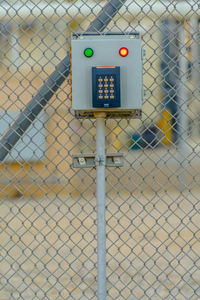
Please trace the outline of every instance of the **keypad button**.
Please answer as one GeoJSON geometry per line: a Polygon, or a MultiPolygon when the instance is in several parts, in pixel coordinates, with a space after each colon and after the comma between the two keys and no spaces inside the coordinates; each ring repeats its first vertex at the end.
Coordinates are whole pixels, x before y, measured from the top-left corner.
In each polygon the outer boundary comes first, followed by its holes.
{"type": "Polygon", "coordinates": [[[99,90],[99,93],[102,94],[103,92],[103,90],[99,90]]]}
{"type": "Polygon", "coordinates": [[[114,99],[114,96],[112,95],[111,94],[110,99],[114,99]]]}
{"type": "Polygon", "coordinates": [[[110,84],[110,87],[113,88],[114,86],[114,84],[110,84]]]}
{"type": "Polygon", "coordinates": [[[105,99],[109,99],[109,96],[105,95],[104,98],[105,99]]]}
{"type": "Polygon", "coordinates": [[[98,87],[101,88],[103,87],[103,84],[98,84],[98,87]]]}
{"type": "Polygon", "coordinates": [[[113,94],[114,92],[113,88],[112,90],[111,88],[110,93],[113,94]]]}
{"type": "Polygon", "coordinates": [[[108,88],[108,84],[104,84],[104,87],[107,88],[108,88]]]}
{"type": "Polygon", "coordinates": [[[104,90],[104,93],[107,94],[108,94],[109,91],[108,90],[104,90]]]}
{"type": "Polygon", "coordinates": [[[102,99],[103,99],[103,96],[100,96],[97,98],[102,99]]]}

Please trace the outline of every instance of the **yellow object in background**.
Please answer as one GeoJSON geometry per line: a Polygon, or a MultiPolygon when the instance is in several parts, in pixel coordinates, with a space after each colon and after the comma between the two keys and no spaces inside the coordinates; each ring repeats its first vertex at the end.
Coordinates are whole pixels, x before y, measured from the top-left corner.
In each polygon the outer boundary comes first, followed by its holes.
{"type": "Polygon", "coordinates": [[[172,117],[171,113],[167,110],[165,110],[162,112],[162,116],[161,118],[157,124],[157,125],[160,129],[163,134],[162,143],[165,145],[171,145],[173,143],[172,132],[172,117]]]}
{"type": "Polygon", "coordinates": [[[122,147],[122,144],[119,138],[119,133],[120,135],[121,131],[120,127],[116,127],[113,131],[114,138],[113,142],[113,146],[118,150],[122,147]]]}

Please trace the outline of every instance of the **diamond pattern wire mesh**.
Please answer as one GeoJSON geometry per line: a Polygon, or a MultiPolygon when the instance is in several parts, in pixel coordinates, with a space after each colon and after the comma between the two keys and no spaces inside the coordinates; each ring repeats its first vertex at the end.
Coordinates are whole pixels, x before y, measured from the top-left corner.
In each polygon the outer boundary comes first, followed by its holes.
{"type": "MultiPolygon", "coordinates": [[[[199,7],[196,1],[171,2],[127,1],[104,30],[112,32],[140,31],[142,35],[143,46],[146,52],[143,68],[145,95],[142,120],[106,120],[106,152],[111,153],[120,151],[124,153],[125,165],[120,168],[106,170],[107,272],[107,299],[200,299],[199,225],[200,137],[199,72],[199,7]]],[[[95,120],[77,120],[71,108],[71,78],[68,77],[10,154],[0,166],[0,299],[97,299],[97,281],[96,182],[96,171],[92,169],[72,169],[72,153],[95,153],[95,120]]],[[[70,48],[70,32],[84,32],[106,2],[102,1],[60,1],[2,1],[0,8],[0,120],[2,137],[18,113],[23,110],[70,48]]]]}

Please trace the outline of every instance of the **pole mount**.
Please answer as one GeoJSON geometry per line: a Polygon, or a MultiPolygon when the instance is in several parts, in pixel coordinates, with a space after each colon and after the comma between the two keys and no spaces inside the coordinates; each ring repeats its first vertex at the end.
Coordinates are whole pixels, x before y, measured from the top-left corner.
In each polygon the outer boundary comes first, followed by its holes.
{"type": "Polygon", "coordinates": [[[106,118],[106,113],[104,112],[95,112],[94,115],[95,118],[106,118]]]}
{"type": "Polygon", "coordinates": [[[73,162],[72,165],[75,168],[92,168],[97,166],[101,166],[103,165],[107,167],[122,167],[124,164],[123,154],[121,153],[114,153],[106,154],[104,158],[104,156],[99,156],[92,154],[87,154],[79,153],[81,154],[76,154],[72,155],[73,162]]]}

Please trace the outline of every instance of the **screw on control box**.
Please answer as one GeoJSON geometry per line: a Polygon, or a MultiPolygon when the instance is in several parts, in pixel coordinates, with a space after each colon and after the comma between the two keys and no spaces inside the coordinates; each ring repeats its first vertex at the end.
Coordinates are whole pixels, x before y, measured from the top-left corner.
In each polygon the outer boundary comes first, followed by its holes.
{"type": "Polygon", "coordinates": [[[108,66],[102,67],[104,66],[100,67],[92,67],[92,90],[93,96],[92,94],[93,106],[95,108],[101,108],[101,107],[105,108],[120,107],[120,67],[112,66],[108,66]]]}

